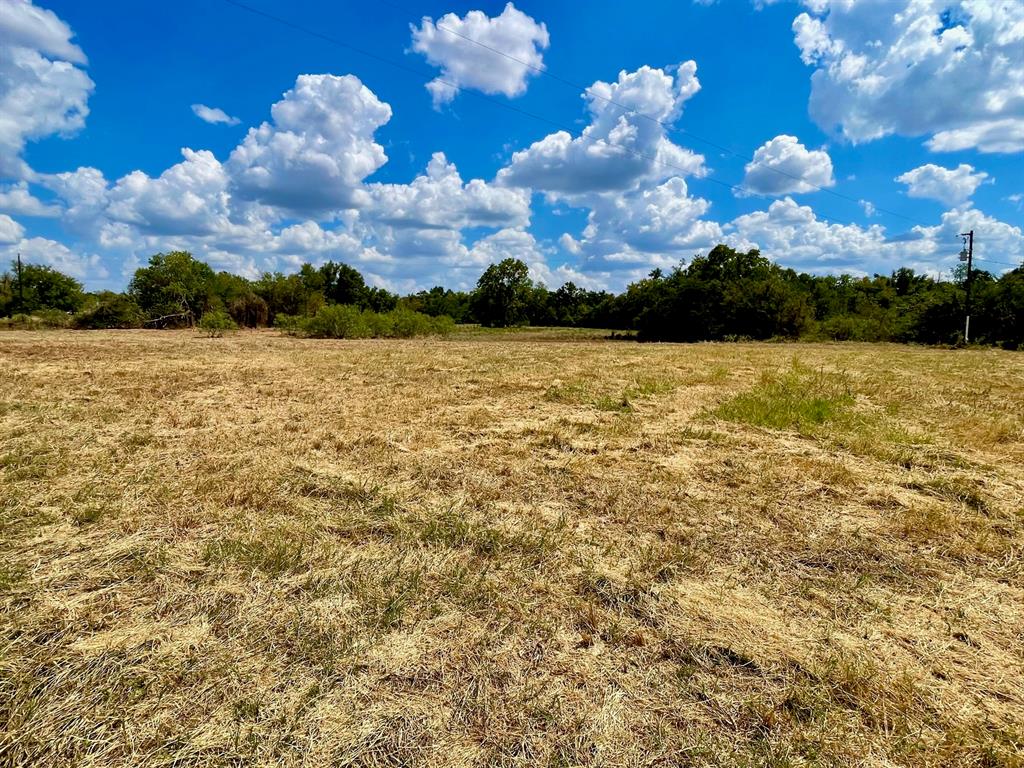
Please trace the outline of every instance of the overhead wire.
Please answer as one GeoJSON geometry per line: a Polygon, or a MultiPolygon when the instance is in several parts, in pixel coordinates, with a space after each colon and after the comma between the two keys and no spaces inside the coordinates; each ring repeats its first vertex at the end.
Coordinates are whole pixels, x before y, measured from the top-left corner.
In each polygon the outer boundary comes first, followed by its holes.
{"type": "MultiPolygon", "coordinates": [[[[381,62],[400,71],[408,73],[425,82],[435,81],[459,90],[459,84],[431,72],[426,74],[416,68],[337,38],[301,25],[281,16],[254,7],[240,0],[222,0],[226,3],[294,30],[342,47],[381,62]]],[[[435,27],[495,53],[508,58],[584,93],[590,93],[631,114],[653,121],[666,129],[683,133],[711,145],[728,154],[754,161],[747,157],[709,139],[703,138],[648,115],[631,109],[627,106],[530,63],[499,49],[476,40],[435,22],[435,27]]],[[[561,122],[520,108],[506,101],[491,97],[474,89],[465,91],[474,97],[499,106],[503,109],[547,124],[571,134],[575,129],[561,122]]],[[[694,175],[691,170],[623,145],[609,142],[613,146],[626,153],[654,164],[673,169],[685,175],[694,175]]],[[[765,166],[781,174],[861,206],[861,201],[838,193],[834,190],[819,186],[792,174],[765,166]]],[[[717,184],[738,193],[748,193],[748,189],[739,184],[734,184],[709,176],[695,176],[699,180],[717,184]]],[[[848,226],[861,226],[856,221],[823,213],[823,223],[833,222],[848,226]]],[[[874,209],[928,228],[935,226],[874,205],[874,209]]],[[[408,13],[408,9],[388,0],[379,0],[384,4],[408,13]]],[[[942,261],[926,262],[941,265],[942,261]]]]}
{"type": "MultiPolygon", "coordinates": [[[[460,91],[458,84],[432,72],[426,73],[416,68],[274,14],[254,7],[239,0],[222,0],[226,3],[239,9],[393,67],[425,82],[436,81],[460,91]]],[[[546,68],[538,67],[491,46],[435,23],[435,27],[510,59],[574,88],[583,93],[592,95],[637,116],[656,122],[667,130],[682,133],[732,155],[754,162],[752,158],[651,116],[625,106],[611,99],[550,72],[546,68]]],[[[576,128],[469,88],[467,93],[490,104],[572,133],[576,128]]],[[[619,144],[609,143],[609,145],[634,156],[676,171],[685,175],[694,175],[692,171],[655,156],[619,144]]],[[[815,184],[771,166],[763,166],[772,171],[840,198],[860,205],[862,201],[815,184]]],[[[715,184],[736,192],[749,193],[743,186],[707,176],[695,176],[698,180],[715,184]]],[[[874,205],[874,210],[904,219],[924,228],[933,227],[910,217],[874,205]]],[[[846,226],[862,226],[856,222],[825,213],[824,223],[831,221],[846,226]]],[[[384,4],[404,11],[408,11],[389,0],[379,0],[384,4]]]]}
{"type": "Polygon", "coordinates": [[[1021,262],[1015,263],[1008,262],[992,259],[985,257],[975,256],[972,258],[976,261],[983,261],[983,262],[999,264],[1009,266],[1016,268],[1020,268],[1022,266],[1021,262]]]}
{"type": "MultiPolygon", "coordinates": [[[[750,163],[757,164],[755,158],[698,135],[691,131],[629,107],[588,87],[563,77],[542,66],[538,66],[462,33],[447,26],[438,21],[431,21],[434,27],[459,38],[524,66],[537,73],[570,87],[584,95],[601,100],[619,108],[630,114],[652,121],[663,127],[666,131],[680,133],[750,163]]],[[[908,221],[922,227],[929,228],[933,226],[914,218],[860,199],[843,194],[773,166],[761,164],[760,167],[841,199],[861,205],[867,202],[877,211],[908,221]]],[[[392,0],[378,0],[383,4],[405,12],[411,12],[392,0]]],[[[998,260],[976,257],[986,261],[1012,266],[1019,266],[1008,262],[1002,262],[998,260]]],[[[738,185],[726,185],[735,190],[749,191],[738,185]]],[[[835,221],[844,222],[836,217],[830,217],[835,221]]],[[[702,176],[703,180],[714,181],[709,178],[702,176]]],[[[853,222],[846,221],[845,224],[852,226],[853,222]]]]}
{"type": "MultiPolygon", "coordinates": [[[[712,140],[631,108],[586,86],[580,85],[500,49],[469,37],[435,22],[435,28],[516,62],[523,66],[585,94],[613,105],[631,115],[654,122],[668,131],[682,134],[713,147],[722,152],[755,164],[755,159],[712,140]]],[[[418,69],[335,37],[298,24],[287,18],[260,9],[238,0],[222,0],[227,4],[304,34],[347,49],[412,75],[427,82],[436,81],[461,91],[458,84],[432,73],[426,75],[418,69]]],[[[570,132],[574,128],[471,89],[469,93],[478,98],[497,105],[501,108],[570,132]]],[[[762,165],[767,170],[805,184],[837,198],[861,205],[861,201],[772,166],[762,165]]],[[[660,158],[648,155],[621,144],[608,143],[620,150],[649,162],[675,170],[686,175],[694,175],[692,171],[660,158]]],[[[708,176],[694,176],[701,181],[707,181],[740,193],[750,193],[745,187],[708,176]]],[[[933,226],[897,212],[871,204],[874,210],[929,228],[933,226]]],[[[861,226],[851,220],[825,214],[826,219],[848,226],[861,226]]],[[[977,256],[976,260],[1016,267],[1021,265],[977,256]]],[[[384,4],[405,12],[410,10],[388,0],[378,0],[384,4]]]]}
{"type": "MultiPolygon", "coordinates": [[[[548,68],[535,65],[494,47],[459,32],[438,22],[432,22],[434,27],[517,63],[554,80],[592,98],[596,98],[621,109],[632,115],[654,122],[670,132],[678,133],[700,142],[759,167],[843,200],[860,205],[865,201],[844,194],[825,186],[816,184],[803,177],[773,166],[757,163],[756,159],[748,154],[737,151],[699,135],[688,129],[683,128],[627,106],[592,89],[551,72],[548,68]]],[[[930,226],[912,217],[870,203],[875,210],[910,222],[922,226],[930,226]]],[[[407,12],[412,12],[391,0],[377,0],[383,4],[407,12]]]]}
{"type": "MultiPolygon", "coordinates": [[[[408,73],[425,82],[435,81],[458,90],[462,90],[458,83],[431,72],[427,74],[413,67],[327,34],[314,30],[283,17],[260,9],[239,0],[223,0],[223,2],[291,29],[339,46],[381,62],[400,71],[408,73]]],[[[505,110],[539,121],[556,128],[573,133],[574,127],[521,108],[504,100],[491,97],[474,89],[464,91],[476,98],[496,105],[505,110]]],[[[692,170],[618,143],[606,142],[611,146],[628,154],[666,168],[670,168],[688,176],[694,176],[692,170]]],[[[710,176],[695,176],[696,180],[717,184],[738,193],[749,193],[750,189],[710,176]]],[[[603,96],[599,97],[631,113],[655,122],[670,130],[685,132],[653,117],[630,109],[626,106],[603,96]]],[[[454,32],[453,33],[498,54],[511,58],[541,72],[548,73],[544,68],[538,68],[498,49],[454,32]]],[[[824,213],[825,219],[848,226],[861,226],[856,221],[824,213]]],[[[933,226],[876,206],[876,210],[886,212],[922,226],[933,226]]],[[[709,140],[692,137],[710,143],[724,152],[743,158],[743,156],[709,140]]],[[[557,76],[551,75],[562,82],[585,92],[589,90],[557,76]]],[[[385,4],[400,10],[408,10],[388,0],[380,0],[385,4]]],[[[797,181],[805,181],[798,176],[772,169],[797,181]]],[[[840,195],[840,197],[860,205],[860,201],[850,197],[840,195]]],[[[821,186],[824,191],[834,191],[821,186]]],[[[452,31],[443,26],[443,31],[452,31]]],[[[819,188],[810,182],[805,182],[812,186],[819,188]]]]}

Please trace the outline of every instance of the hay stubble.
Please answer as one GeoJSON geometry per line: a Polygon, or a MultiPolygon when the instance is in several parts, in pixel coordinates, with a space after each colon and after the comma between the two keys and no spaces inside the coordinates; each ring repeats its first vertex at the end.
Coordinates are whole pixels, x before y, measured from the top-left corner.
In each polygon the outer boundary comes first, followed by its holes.
{"type": "Polygon", "coordinates": [[[0,763],[7,765],[1019,765],[1024,757],[1024,572],[1024,359],[1013,353],[856,345],[643,345],[500,335],[417,341],[310,341],[259,332],[208,340],[186,332],[8,333],[0,337],[1,636],[0,644],[0,763]]]}

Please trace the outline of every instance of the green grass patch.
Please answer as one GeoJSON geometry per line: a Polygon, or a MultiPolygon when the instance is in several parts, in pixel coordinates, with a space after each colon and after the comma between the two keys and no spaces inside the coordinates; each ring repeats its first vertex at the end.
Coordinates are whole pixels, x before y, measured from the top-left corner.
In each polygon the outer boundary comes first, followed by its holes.
{"type": "Polygon", "coordinates": [[[756,385],[721,404],[712,414],[718,418],[777,430],[793,430],[809,434],[823,425],[849,419],[855,400],[850,384],[845,376],[809,369],[795,361],[792,368],[781,375],[770,372],[763,373],[756,385]]]}
{"type": "Polygon", "coordinates": [[[591,395],[587,386],[584,382],[580,381],[572,382],[562,382],[558,381],[550,385],[545,392],[544,399],[549,402],[568,404],[583,404],[591,401],[591,395]]]}
{"type": "Polygon", "coordinates": [[[223,538],[211,542],[206,546],[205,561],[212,565],[232,564],[252,572],[258,571],[268,576],[279,576],[304,570],[308,567],[304,542],[297,539],[291,532],[283,530],[270,530],[260,537],[241,538],[223,538]]]}
{"type": "Polygon", "coordinates": [[[633,380],[631,385],[624,390],[624,396],[628,398],[649,397],[668,393],[672,391],[676,388],[675,382],[668,379],[655,378],[649,377],[638,377],[633,380]]]}
{"type": "Polygon", "coordinates": [[[11,591],[27,579],[27,570],[21,566],[13,563],[0,563],[0,594],[5,594],[11,591]]]}
{"type": "Polygon", "coordinates": [[[596,399],[593,404],[596,409],[601,411],[621,413],[628,413],[634,410],[632,403],[625,392],[622,396],[616,397],[606,395],[596,399]]]}
{"type": "MultiPolygon", "coordinates": [[[[491,328],[469,323],[456,325],[455,332],[459,339],[471,340],[518,341],[594,341],[608,339],[615,335],[614,332],[604,329],[564,327],[556,326],[515,326],[504,328],[491,328]]],[[[625,338],[620,335],[615,338],[625,338]]]]}
{"type": "Polygon", "coordinates": [[[634,411],[634,401],[652,397],[673,391],[676,387],[676,383],[670,380],[650,377],[636,377],[617,394],[609,393],[595,394],[586,381],[580,380],[566,382],[556,381],[545,390],[544,399],[549,402],[580,405],[589,405],[600,411],[620,413],[630,413],[634,411]]]}
{"type": "Polygon", "coordinates": [[[960,476],[948,477],[942,476],[922,482],[914,482],[906,484],[907,487],[965,506],[977,512],[986,512],[988,508],[986,500],[979,487],[977,480],[969,477],[960,476]]]}

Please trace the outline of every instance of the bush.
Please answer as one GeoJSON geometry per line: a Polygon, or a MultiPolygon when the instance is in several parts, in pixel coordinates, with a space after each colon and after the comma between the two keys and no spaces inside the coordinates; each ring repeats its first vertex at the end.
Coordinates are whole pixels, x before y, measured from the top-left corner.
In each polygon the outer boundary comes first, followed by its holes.
{"type": "Polygon", "coordinates": [[[274,326],[292,335],[319,338],[407,338],[430,335],[447,335],[455,329],[454,321],[448,316],[431,317],[421,313],[402,308],[382,313],[360,309],[353,305],[329,305],[321,308],[314,316],[303,318],[294,316],[278,315],[274,326]]]}
{"type": "Polygon", "coordinates": [[[95,304],[79,312],[72,320],[72,326],[77,329],[119,329],[138,328],[142,326],[143,315],[137,304],[130,298],[121,294],[112,294],[101,299],[95,304]]]}
{"type": "Polygon", "coordinates": [[[240,325],[250,327],[266,326],[269,315],[269,309],[266,301],[254,293],[248,291],[247,293],[231,301],[228,306],[231,318],[240,325]]]}
{"type": "Polygon", "coordinates": [[[41,309],[29,314],[18,313],[10,317],[0,320],[0,327],[9,330],[39,330],[65,328],[69,325],[71,317],[68,313],[53,309],[41,309]]]}
{"type": "Polygon", "coordinates": [[[208,337],[214,338],[223,336],[225,332],[237,330],[239,325],[226,313],[220,310],[216,310],[204,313],[198,324],[199,329],[204,332],[208,337]]]}
{"type": "Polygon", "coordinates": [[[274,318],[273,327],[291,335],[297,335],[300,330],[301,324],[304,318],[300,316],[291,314],[279,313],[274,318]]]}
{"type": "Polygon", "coordinates": [[[393,321],[393,335],[402,338],[406,338],[434,333],[434,319],[424,314],[408,310],[397,310],[391,313],[393,321]]]}
{"type": "Polygon", "coordinates": [[[364,338],[372,336],[372,330],[362,311],[353,305],[331,305],[323,307],[312,317],[304,319],[301,325],[302,335],[318,338],[364,338]]]}
{"type": "Polygon", "coordinates": [[[436,317],[431,318],[432,322],[432,334],[440,336],[447,336],[453,333],[456,329],[456,324],[453,318],[447,315],[441,315],[436,317]]]}
{"type": "Polygon", "coordinates": [[[373,311],[364,311],[362,314],[363,320],[366,324],[369,330],[368,336],[374,338],[388,338],[395,335],[395,321],[392,312],[380,313],[373,311]]]}
{"type": "Polygon", "coordinates": [[[853,315],[837,315],[819,323],[817,336],[821,338],[836,341],[850,341],[873,342],[889,340],[891,336],[886,327],[875,318],[853,315]]]}

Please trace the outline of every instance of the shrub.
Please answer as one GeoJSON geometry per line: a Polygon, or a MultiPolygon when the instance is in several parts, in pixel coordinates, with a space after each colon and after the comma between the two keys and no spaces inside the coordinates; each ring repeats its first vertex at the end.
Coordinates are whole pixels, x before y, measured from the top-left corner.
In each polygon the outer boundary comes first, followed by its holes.
{"type": "Polygon", "coordinates": [[[225,332],[230,331],[237,330],[238,326],[232,318],[226,313],[220,310],[216,310],[204,313],[197,326],[211,338],[221,337],[225,332]]]}
{"type": "Polygon", "coordinates": [[[240,325],[250,327],[266,326],[269,315],[268,303],[262,298],[250,291],[229,302],[228,309],[231,318],[240,325]]]}
{"type": "Polygon", "coordinates": [[[432,334],[442,336],[447,336],[453,333],[456,328],[456,323],[449,315],[441,315],[431,318],[432,324],[432,334]]]}
{"type": "Polygon", "coordinates": [[[278,315],[274,326],[292,335],[319,338],[409,338],[428,335],[448,335],[455,329],[454,321],[448,316],[431,317],[421,313],[402,308],[382,313],[360,309],[353,305],[329,305],[321,308],[314,316],[303,318],[294,316],[278,315]]]}
{"type": "Polygon", "coordinates": [[[301,325],[302,335],[318,338],[364,338],[372,336],[372,330],[365,317],[363,312],[353,305],[329,305],[321,308],[313,317],[305,319],[301,325]]]}
{"type": "Polygon", "coordinates": [[[79,312],[72,320],[72,326],[77,329],[117,329],[138,328],[142,326],[143,316],[139,306],[130,298],[121,294],[112,294],[101,299],[95,304],[79,312]]]}
{"type": "Polygon", "coordinates": [[[375,338],[388,338],[395,336],[395,323],[394,312],[380,313],[372,311],[365,311],[361,314],[369,330],[368,336],[375,338]]]}
{"type": "Polygon", "coordinates": [[[279,313],[274,318],[273,327],[292,335],[298,335],[301,329],[301,325],[304,318],[297,315],[279,313]]]}
{"type": "Polygon", "coordinates": [[[68,313],[54,309],[41,309],[29,314],[18,313],[8,318],[0,319],[0,327],[10,330],[37,330],[63,328],[68,327],[71,317],[68,313]]]}
{"type": "Polygon", "coordinates": [[[888,340],[892,334],[877,318],[852,315],[838,315],[829,318],[818,325],[818,336],[823,339],[838,341],[857,341],[872,342],[888,340]]]}
{"type": "Polygon", "coordinates": [[[432,319],[424,314],[406,310],[397,310],[391,313],[393,322],[393,332],[396,337],[406,338],[421,335],[427,335],[433,332],[433,326],[432,319]]]}

